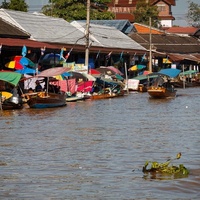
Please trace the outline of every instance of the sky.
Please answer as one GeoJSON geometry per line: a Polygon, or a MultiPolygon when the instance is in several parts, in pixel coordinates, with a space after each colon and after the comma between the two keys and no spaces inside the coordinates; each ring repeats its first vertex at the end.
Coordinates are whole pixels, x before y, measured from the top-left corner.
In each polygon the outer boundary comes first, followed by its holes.
{"type": "MultiPolygon", "coordinates": [[[[173,25],[184,26],[188,26],[186,15],[187,15],[188,7],[188,0],[176,0],[176,6],[172,6],[172,13],[175,18],[175,22],[174,20],[173,25]]],[[[41,6],[48,4],[49,0],[25,0],[29,7],[29,11],[31,12],[38,11],[43,7],[41,6]]],[[[190,0],[195,3],[200,4],[200,1],[198,0],[190,0]]],[[[0,4],[4,1],[6,0],[1,0],[0,0],[0,4]]],[[[8,1],[10,0],[7,0],[8,1]]]]}

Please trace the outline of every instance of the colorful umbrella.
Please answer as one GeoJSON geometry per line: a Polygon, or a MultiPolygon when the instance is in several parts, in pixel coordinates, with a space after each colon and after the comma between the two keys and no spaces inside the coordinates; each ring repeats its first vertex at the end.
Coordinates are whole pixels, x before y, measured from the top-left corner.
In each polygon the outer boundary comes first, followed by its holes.
{"type": "Polygon", "coordinates": [[[94,75],[100,75],[102,73],[100,72],[99,71],[94,69],[90,69],[89,72],[89,74],[94,75]]]}
{"type": "Polygon", "coordinates": [[[150,71],[145,71],[144,70],[143,75],[147,75],[151,73],[150,71]]]}
{"type": "Polygon", "coordinates": [[[5,64],[7,65],[4,65],[8,68],[12,69],[21,70],[25,68],[25,66],[24,66],[20,63],[16,61],[11,61],[5,64]]]}
{"type": "Polygon", "coordinates": [[[135,65],[133,66],[127,70],[130,71],[136,71],[141,70],[147,67],[144,65],[135,65]]]}
{"type": "Polygon", "coordinates": [[[16,61],[20,63],[25,66],[30,66],[28,67],[35,68],[36,66],[36,64],[31,61],[31,60],[26,57],[20,56],[15,56],[12,58],[14,62],[15,61],[16,61]]]}
{"type": "Polygon", "coordinates": [[[62,64],[64,60],[64,59],[60,57],[60,54],[48,53],[50,54],[46,54],[40,61],[41,64],[46,65],[55,65],[62,64]]]}
{"type": "Polygon", "coordinates": [[[71,74],[67,72],[65,72],[60,75],[53,76],[55,79],[60,80],[66,80],[70,75],[71,77],[71,74]],[[67,77],[67,78],[66,79],[66,77],[67,77]]]}
{"type": "Polygon", "coordinates": [[[33,69],[26,67],[26,68],[19,70],[14,71],[17,72],[21,74],[36,74],[36,70],[34,69],[33,69]]]}

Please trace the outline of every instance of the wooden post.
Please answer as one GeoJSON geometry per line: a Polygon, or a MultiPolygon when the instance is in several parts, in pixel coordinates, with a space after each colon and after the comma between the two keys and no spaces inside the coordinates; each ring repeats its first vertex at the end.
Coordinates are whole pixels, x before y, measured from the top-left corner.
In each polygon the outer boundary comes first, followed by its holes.
{"type": "Polygon", "coordinates": [[[85,32],[86,42],[85,57],[85,66],[87,66],[87,72],[89,72],[89,65],[88,67],[89,63],[89,34],[90,18],[90,0],[87,0],[87,13],[86,28],[86,34],[85,32]]]}
{"type": "Polygon", "coordinates": [[[151,17],[149,17],[149,25],[150,29],[148,30],[150,30],[149,39],[149,71],[152,72],[152,39],[151,26],[152,26],[151,21],[151,17]]]}
{"type": "Polygon", "coordinates": [[[185,89],[185,81],[184,68],[184,63],[183,65],[183,89],[185,89]]]}
{"type": "Polygon", "coordinates": [[[127,69],[127,66],[125,61],[125,72],[126,80],[127,94],[129,94],[128,83],[127,69]]]}

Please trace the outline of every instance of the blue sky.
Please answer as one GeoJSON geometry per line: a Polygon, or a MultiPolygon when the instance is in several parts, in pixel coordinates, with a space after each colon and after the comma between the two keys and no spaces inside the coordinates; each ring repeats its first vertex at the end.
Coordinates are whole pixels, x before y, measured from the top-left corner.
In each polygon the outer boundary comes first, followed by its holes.
{"type": "MultiPolygon", "coordinates": [[[[186,16],[188,9],[188,5],[187,1],[189,0],[176,0],[176,6],[172,6],[172,10],[173,16],[177,19],[172,23],[175,25],[183,26],[187,26],[187,20],[186,16]]],[[[29,11],[33,12],[34,11],[39,11],[42,7],[44,5],[48,4],[49,0],[26,0],[26,2],[29,6],[29,11]]],[[[198,4],[200,3],[199,0],[190,0],[193,2],[198,4]]],[[[5,0],[0,0],[0,5],[3,1],[5,0]]]]}

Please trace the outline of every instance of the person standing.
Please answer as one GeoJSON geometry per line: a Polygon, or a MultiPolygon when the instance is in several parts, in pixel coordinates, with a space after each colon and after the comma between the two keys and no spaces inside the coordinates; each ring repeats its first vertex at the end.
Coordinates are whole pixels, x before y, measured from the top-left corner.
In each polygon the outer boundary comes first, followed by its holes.
{"type": "Polygon", "coordinates": [[[43,89],[41,85],[40,84],[39,80],[38,80],[34,83],[36,83],[35,91],[38,92],[44,91],[43,90],[43,89]]]}

